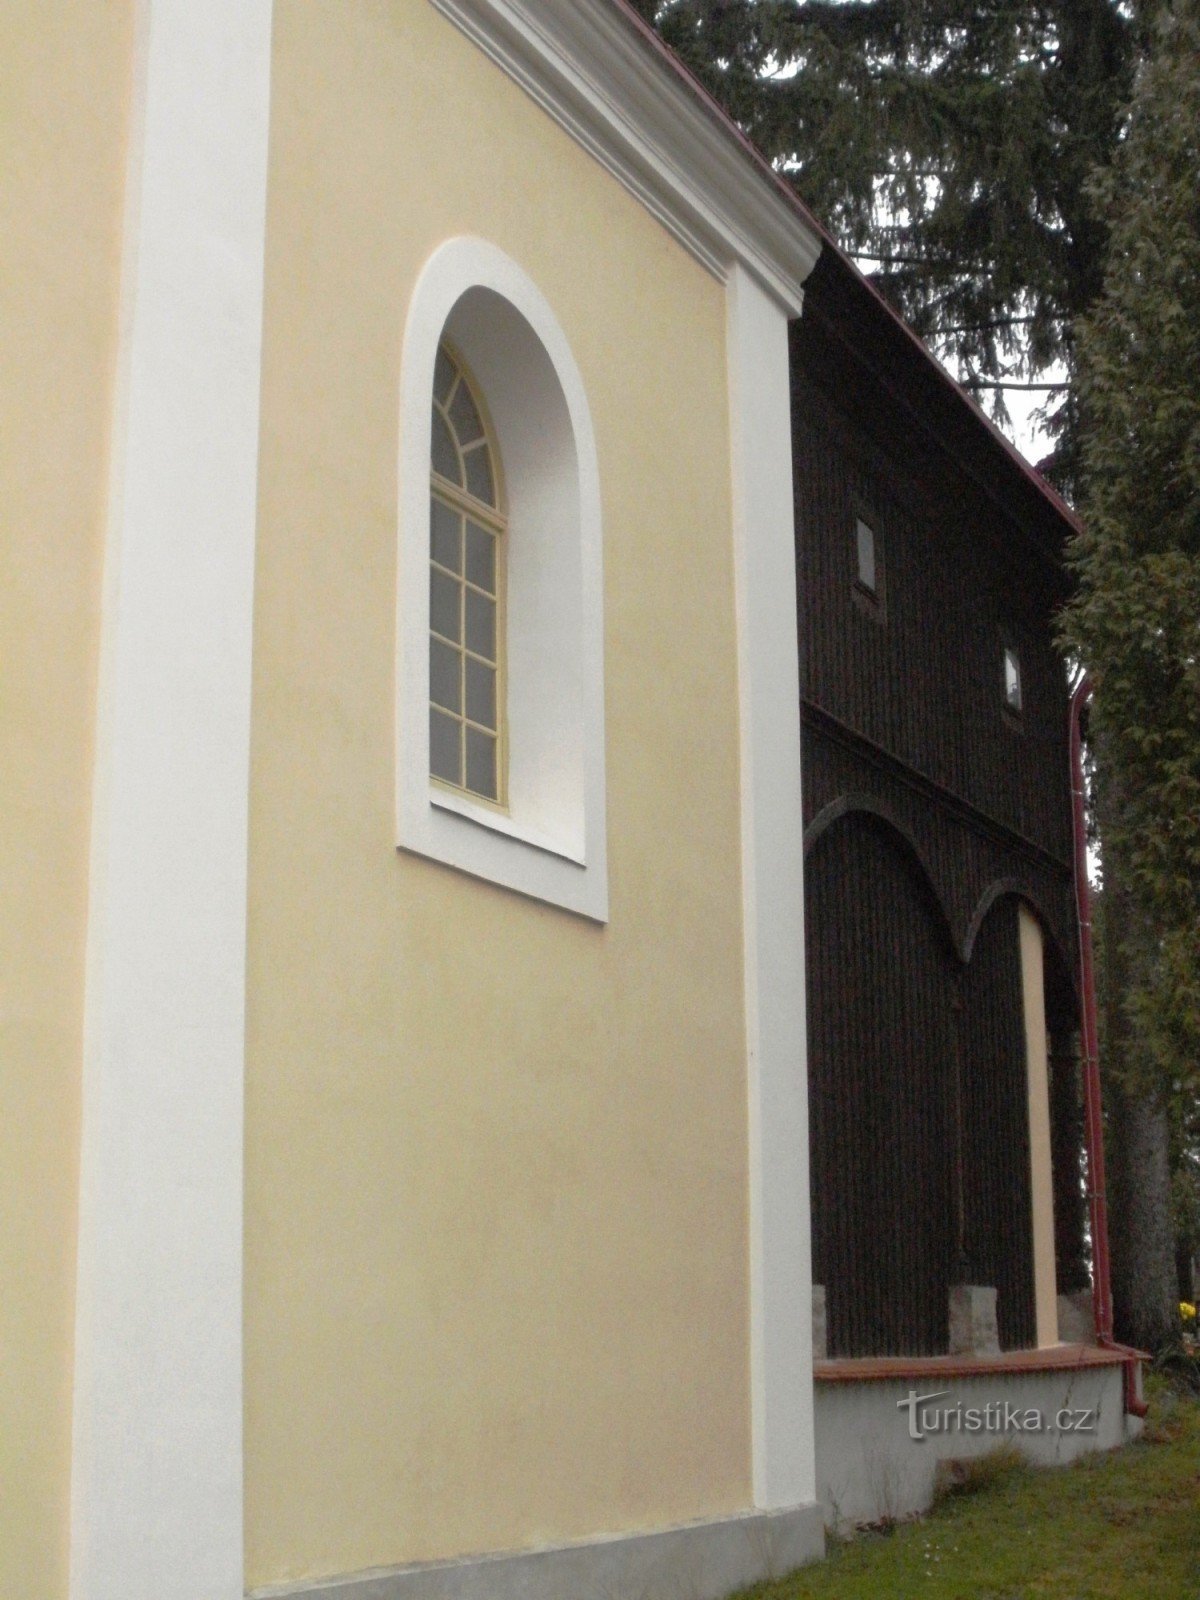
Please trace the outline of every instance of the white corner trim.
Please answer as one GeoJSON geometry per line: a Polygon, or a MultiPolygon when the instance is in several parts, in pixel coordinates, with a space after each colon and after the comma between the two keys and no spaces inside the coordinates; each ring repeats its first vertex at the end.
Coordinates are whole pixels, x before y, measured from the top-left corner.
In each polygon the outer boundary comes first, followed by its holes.
{"type": "Polygon", "coordinates": [[[741,729],[743,907],[750,1144],[751,1384],[754,1504],[766,1510],[815,1499],[812,1368],[812,1319],[799,688],[787,317],[784,310],[740,266],[731,273],[728,289],[728,338],[741,729]]]}
{"type": "Polygon", "coordinates": [[[620,9],[602,0],[430,0],[653,213],[708,270],[723,280],[736,262],[749,267],[795,315],[801,308],[803,283],[822,248],[816,230],[756,166],[738,140],[646,43],[620,9]]]}
{"type": "Polygon", "coordinates": [[[441,244],[421,270],[408,311],[401,362],[396,697],[397,843],[406,849],[603,923],[608,916],[603,668],[603,561],[599,470],[588,401],[570,346],[546,298],[520,266],[490,242],[460,236],[441,244]],[[430,411],[438,343],[448,334],[479,383],[491,415],[507,486],[509,805],[508,815],[432,784],[429,775],[429,538],[430,411]]]}
{"type": "Polygon", "coordinates": [[[243,1592],[242,1415],[242,1194],[245,961],[251,660],[272,7],[268,0],[141,0],[126,184],[119,351],[105,563],[90,868],[71,1489],[70,1594],[73,1600],[238,1600],[243,1592]]]}

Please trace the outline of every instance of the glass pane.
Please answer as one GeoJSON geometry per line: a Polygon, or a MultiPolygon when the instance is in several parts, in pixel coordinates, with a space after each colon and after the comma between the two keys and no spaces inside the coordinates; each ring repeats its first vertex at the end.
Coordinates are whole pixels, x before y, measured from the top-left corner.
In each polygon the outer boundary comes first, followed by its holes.
{"type": "Polygon", "coordinates": [[[461,486],[463,480],[458,455],[449,429],[440,413],[435,407],[432,416],[432,469],[450,481],[461,486]]]}
{"type": "Polygon", "coordinates": [[[460,604],[461,586],[458,581],[431,567],[430,610],[430,626],[433,631],[456,643],[460,641],[460,604]]]}
{"type": "Polygon", "coordinates": [[[461,539],[462,517],[434,496],[431,500],[431,554],[433,560],[457,573],[462,572],[461,539]]]}
{"type": "Polygon", "coordinates": [[[434,391],[435,398],[444,405],[457,375],[456,368],[443,348],[439,348],[435,362],[434,391]]]}
{"type": "Polygon", "coordinates": [[[484,432],[481,420],[473,399],[465,382],[460,382],[448,409],[450,420],[457,434],[460,445],[464,447],[482,438],[484,432]]]}
{"type": "Polygon", "coordinates": [[[1019,658],[1016,651],[1010,647],[1006,647],[1004,651],[1005,689],[1006,701],[1010,708],[1017,711],[1021,710],[1022,701],[1019,658]]]}
{"type": "Polygon", "coordinates": [[[431,775],[457,785],[462,784],[461,761],[461,723],[435,710],[430,711],[430,767],[431,775]]]}
{"type": "Polygon", "coordinates": [[[466,661],[466,714],[469,719],[496,730],[496,669],[467,656],[466,661]]]}
{"type": "Polygon", "coordinates": [[[495,535],[469,520],[466,526],[466,574],[470,582],[490,592],[495,594],[495,535]]]}
{"type": "Polygon", "coordinates": [[[430,639],[430,697],[433,702],[455,712],[461,712],[461,654],[455,648],[436,639],[430,639]]]}
{"type": "Polygon", "coordinates": [[[465,593],[465,630],[467,647],[474,652],[495,661],[495,626],[496,606],[493,600],[468,589],[465,593]]]}
{"type": "Polygon", "coordinates": [[[868,524],[860,519],[856,523],[858,574],[858,581],[870,591],[875,592],[877,580],[875,538],[874,532],[868,524]]]}
{"type": "Polygon", "coordinates": [[[466,787],[473,792],[494,800],[498,797],[497,778],[496,741],[493,736],[481,733],[476,729],[468,727],[466,731],[466,787]]]}
{"type": "Polygon", "coordinates": [[[495,505],[496,499],[489,452],[486,445],[481,445],[463,455],[466,468],[466,486],[469,492],[486,505],[495,505]]]}

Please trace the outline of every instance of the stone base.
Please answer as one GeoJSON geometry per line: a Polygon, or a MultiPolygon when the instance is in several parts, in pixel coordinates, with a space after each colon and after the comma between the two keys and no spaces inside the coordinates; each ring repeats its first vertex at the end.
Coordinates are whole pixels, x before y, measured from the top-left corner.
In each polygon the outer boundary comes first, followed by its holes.
{"type": "Polygon", "coordinates": [[[1065,1343],[1093,1344],[1096,1338],[1093,1312],[1092,1295],[1089,1288],[1070,1294],[1059,1294],[1057,1300],[1059,1340],[1065,1343]]]}
{"type": "Polygon", "coordinates": [[[985,1455],[1001,1444],[1017,1446],[1035,1465],[1064,1464],[1090,1452],[1108,1450],[1137,1436],[1143,1424],[1123,1411],[1124,1370],[1117,1355],[1105,1364],[1087,1359],[1101,1354],[1093,1349],[1061,1347],[1047,1355],[1046,1370],[1031,1370],[1040,1352],[1026,1352],[999,1358],[991,1369],[984,1360],[967,1358],[956,1366],[949,1358],[915,1359],[910,1370],[889,1379],[869,1375],[883,1365],[903,1368],[902,1360],[826,1363],[815,1384],[815,1422],[818,1489],[829,1526],[835,1530],[911,1516],[929,1508],[938,1481],[966,1469],[942,1464],[985,1455]],[[909,1426],[912,1396],[936,1393],[933,1408],[988,1408],[1011,1403],[1022,1413],[1034,1407],[1053,1425],[1062,1408],[1071,1408],[1076,1425],[1069,1432],[986,1429],[976,1432],[954,1425],[913,1440],[909,1426]],[[865,1372],[862,1381],[848,1381],[848,1373],[857,1366],[865,1372]]]}
{"type": "Polygon", "coordinates": [[[824,1285],[814,1284],[812,1288],[812,1323],[813,1361],[827,1359],[827,1313],[826,1290],[824,1285]]]}
{"type": "Polygon", "coordinates": [[[690,1523],[651,1533],[607,1538],[538,1551],[422,1564],[252,1591],[251,1600],[401,1600],[584,1600],[592,1595],[610,1600],[718,1600],[756,1582],[775,1579],[824,1555],[824,1530],[821,1506],[808,1504],[781,1511],[745,1514],[714,1521],[690,1523]]]}
{"type": "Polygon", "coordinates": [[[954,1355],[977,1354],[999,1354],[997,1313],[997,1290],[992,1287],[977,1285],[955,1285],[950,1288],[949,1323],[949,1354],[954,1355]]]}

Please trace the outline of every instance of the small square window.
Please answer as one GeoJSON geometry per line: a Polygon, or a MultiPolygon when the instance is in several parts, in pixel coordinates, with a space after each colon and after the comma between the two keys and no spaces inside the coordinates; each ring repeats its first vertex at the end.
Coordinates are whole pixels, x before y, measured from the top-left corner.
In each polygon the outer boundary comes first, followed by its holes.
{"type": "Polygon", "coordinates": [[[1004,642],[1003,649],[1004,701],[1009,711],[1019,715],[1023,709],[1021,667],[1019,652],[1013,644],[1004,642]]]}
{"type": "Polygon", "coordinates": [[[878,623],[885,622],[885,540],[879,530],[874,513],[860,503],[852,510],[854,576],[852,598],[856,606],[878,623]]]}
{"type": "Polygon", "coordinates": [[[869,524],[860,517],[856,519],[857,571],[858,583],[872,595],[878,595],[877,580],[877,560],[875,532],[869,524]]]}

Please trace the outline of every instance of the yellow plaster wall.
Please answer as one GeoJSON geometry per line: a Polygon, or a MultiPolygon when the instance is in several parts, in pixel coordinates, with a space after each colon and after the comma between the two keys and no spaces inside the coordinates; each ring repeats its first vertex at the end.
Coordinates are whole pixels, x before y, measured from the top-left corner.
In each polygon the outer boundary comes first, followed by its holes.
{"type": "Polygon", "coordinates": [[[0,320],[5,350],[0,366],[0,1568],[0,1595],[42,1600],[65,1595],[83,969],[91,750],[109,410],[115,349],[120,214],[131,57],[131,0],[6,0],[0,7],[0,320]]]}
{"type": "Polygon", "coordinates": [[[737,725],[723,291],[588,157],[423,0],[283,5],[275,13],[251,792],[246,1237],[246,1515],[248,1584],[558,1541],[733,1511],[750,1503],[745,1079],[741,975],[737,725]],[[495,241],[530,273],[557,311],[581,368],[595,419],[605,516],[606,681],[611,924],[605,929],[394,849],[393,717],[398,390],[402,327],[416,274],[439,241],[466,230],[495,241]]]}

